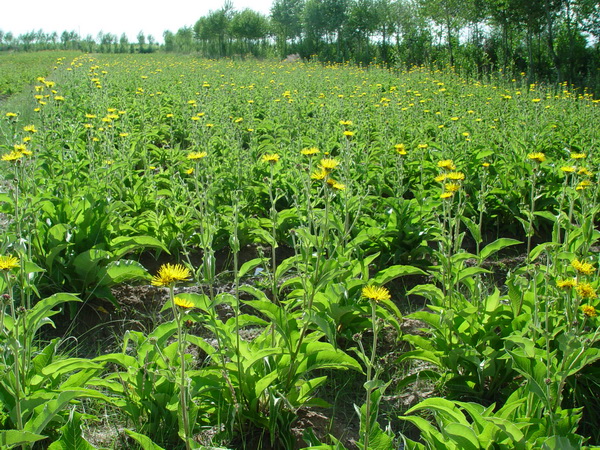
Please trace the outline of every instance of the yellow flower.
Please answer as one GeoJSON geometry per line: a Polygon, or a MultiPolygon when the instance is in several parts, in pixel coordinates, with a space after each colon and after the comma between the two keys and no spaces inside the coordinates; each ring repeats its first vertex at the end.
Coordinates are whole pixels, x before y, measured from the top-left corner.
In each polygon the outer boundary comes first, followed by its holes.
{"type": "Polygon", "coordinates": [[[345,185],[331,178],[330,177],[327,181],[327,184],[331,187],[336,190],[343,190],[345,189],[345,185]]]}
{"type": "Polygon", "coordinates": [[[17,257],[11,256],[0,256],[0,270],[5,271],[7,271],[14,268],[19,267],[19,260],[17,257]]]}
{"type": "Polygon", "coordinates": [[[23,129],[25,132],[36,133],[37,131],[37,130],[34,125],[28,125],[23,128],[23,129]]]}
{"type": "Polygon", "coordinates": [[[587,157],[586,153],[572,153],[571,156],[572,159],[582,159],[587,157]]]}
{"type": "Polygon", "coordinates": [[[319,149],[315,147],[310,147],[312,148],[305,148],[301,150],[301,154],[307,156],[311,156],[320,153],[319,149]]]}
{"type": "Polygon", "coordinates": [[[207,152],[203,151],[201,152],[191,152],[187,155],[187,159],[194,160],[200,159],[205,157],[207,156],[207,152]]]}
{"type": "Polygon", "coordinates": [[[190,308],[194,307],[194,303],[187,299],[185,299],[176,296],[175,298],[174,296],[174,301],[175,305],[179,306],[183,308],[190,308]]]}
{"type": "Polygon", "coordinates": [[[577,171],[578,175],[592,176],[592,172],[587,169],[588,168],[581,168],[577,171]]]}
{"type": "Polygon", "coordinates": [[[280,158],[281,157],[277,154],[276,153],[272,154],[266,154],[261,157],[262,162],[274,164],[278,162],[280,158]]]}
{"type": "Polygon", "coordinates": [[[453,197],[454,193],[452,192],[443,192],[440,196],[441,199],[448,199],[452,197],[453,197]]]}
{"type": "Polygon", "coordinates": [[[311,175],[311,179],[317,180],[321,180],[325,179],[327,175],[327,171],[322,168],[319,168],[319,169],[312,173],[311,175]]]}
{"type": "Polygon", "coordinates": [[[348,120],[346,121],[342,120],[338,123],[341,125],[346,126],[350,126],[354,123],[352,121],[348,120]]]}
{"type": "Polygon", "coordinates": [[[193,173],[194,169],[193,167],[188,169],[187,169],[184,171],[186,175],[187,173],[188,175],[193,173]]]}
{"type": "Polygon", "coordinates": [[[448,192],[453,193],[457,192],[460,188],[460,185],[456,183],[446,183],[444,186],[445,190],[448,192]]]}
{"type": "Polygon", "coordinates": [[[424,149],[428,148],[428,144],[418,144],[417,148],[418,147],[420,149],[424,149]]]}
{"type": "Polygon", "coordinates": [[[579,295],[583,298],[590,299],[597,298],[597,295],[593,287],[588,283],[578,283],[576,287],[576,290],[579,295]]]}
{"type": "Polygon", "coordinates": [[[369,285],[362,288],[362,296],[368,299],[377,301],[386,300],[390,300],[391,296],[388,289],[384,287],[378,287],[371,285],[369,285]]]}
{"type": "Polygon", "coordinates": [[[336,168],[339,164],[339,163],[336,159],[332,158],[325,158],[320,160],[320,167],[324,170],[328,172],[329,172],[336,168]]]}
{"type": "Polygon", "coordinates": [[[461,172],[451,172],[447,174],[447,178],[451,180],[457,181],[458,180],[464,180],[465,178],[465,174],[461,172]]]}
{"type": "Polygon", "coordinates": [[[7,112],[5,116],[8,118],[16,118],[17,116],[17,114],[12,112],[7,112]]]}
{"type": "Polygon", "coordinates": [[[541,163],[545,161],[546,159],[545,154],[541,152],[532,152],[527,155],[527,158],[536,162],[541,163]]]}
{"type": "Polygon", "coordinates": [[[347,130],[343,132],[344,136],[350,137],[354,136],[354,132],[352,131],[347,130]]]}
{"type": "Polygon", "coordinates": [[[174,265],[167,263],[160,267],[158,274],[153,277],[151,284],[155,286],[164,286],[168,287],[174,285],[176,282],[189,280],[190,275],[190,271],[181,264],[176,264],[174,265]]]}
{"type": "Polygon", "coordinates": [[[555,281],[558,288],[567,290],[571,289],[577,285],[576,279],[572,278],[571,279],[559,280],[555,281]]]}
{"type": "Polygon", "coordinates": [[[572,267],[580,274],[586,275],[590,275],[594,273],[595,271],[593,265],[587,262],[582,262],[577,259],[574,259],[571,264],[572,267]]]}
{"type": "Polygon", "coordinates": [[[456,167],[451,159],[446,159],[448,160],[442,160],[437,163],[438,167],[447,170],[452,171],[456,170],[456,167]]]}
{"type": "Polygon", "coordinates": [[[565,173],[571,173],[575,172],[576,168],[575,166],[564,166],[560,168],[561,171],[565,173]]]}
{"type": "Polygon", "coordinates": [[[583,180],[576,186],[576,190],[583,190],[591,186],[593,184],[588,180],[583,180]]]}
{"type": "Polygon", "coordinates": [[[590,318],[597,317],[597,311],[592,305],[586,304],[587,305],[582,305],[581,307],[583,314],[590,318]]]}
{"type": "Polygon", "coordinates": [[[395,145],[396,152],[400,155],[405,155],[407,154],[406,149],[404,144],[399,144],[395,145]]]}
{"type": "Polygon", "coordinates": [[[0,158],[4,161],[16,161],[22,158],[25,155],[21,152],[13,151],[4,155],[0,158]]]}

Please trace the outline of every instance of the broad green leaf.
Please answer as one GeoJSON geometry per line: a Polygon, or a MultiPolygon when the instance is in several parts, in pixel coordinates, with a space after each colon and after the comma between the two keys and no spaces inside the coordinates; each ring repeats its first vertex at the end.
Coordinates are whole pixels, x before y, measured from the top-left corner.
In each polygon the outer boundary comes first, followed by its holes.
{"type": "Polygon", "coordinates": [[[154,443],[149,437],[139,433],[132,431],[128,429],[124,429],[125,433],[131,437],[141,446],[143,450],[165,450],[164,448],[154,443]]]}
{"type": "Polygon", "coordinates": [[[66,373],[76,370],[92,369],[97,370],[103,369],[103,365],[98,364],[88,359],[82,358],[70,358],[58,361],[57,361],[48,365],[42,369],[42,375],[58,377],[66,373]]]}
{"type": "Polygon", "coordinates": [[[402,276],[413,275],[424,275],[426,274],[423,270],[413,266],[405,265],[395,265],[387,268],[379,272],[369,281],[378,286],[381,286],[394,279],[402,276]]]}
{"type": "Polygon", "coordinates": [[[483,261],[487,259],[492,255],[505,248],[511,246],[520,244],[522,242],[514,239],[506,238],[500,238],[484,247],[480,252],[479,257],[480,261],[483,261]]]}
{"type": "Polygon", "coordinates": [[[130,260],[111,261],[107,266],[100,269],[97,275],[98,283],[103,286],[110,286],[134,280],[147,280],[151,279],[151,275],[147,271],[139,262],[130,260]]]}
{"type": "Polygon", "coordinates": [[[238,272],[238,277],[240,278],[244,277],[247,273],[259,266],[265,263],[263,258],[255,258],[243,263],[238,272]]]}
{"type": "Polygon", "coordinates": [[[48,448],[48,450],[94,450],[96,448],[83,438],[81,428],[82,420],[81,415],[72,411],[66,425],[60,428],[61,436],[59,440],[52,443],[48,448]]]}
{"type": "Polygon", "coordinates": [[[30,311],[26,316],[26,325],[28,330],[35,332],[43,323],[43,319],[49,316],[56,314],[56,312],[51,312],[52,308],[66,302],[79,302],[83,301],[74,295],[65,293],[58,293],[40,301],[34,305],[30,311]]]}
{"type": "Polygon", "coordinates": [[[18,446],[32,444],[43,439],[46,439],[46,436],[45,436],[27,431],[9,430],[0,430],[0,447],[4,449],[11,448],[18,446]]]}
{"type": "Polygon", "coordinates": [[[462,450],[478,450],[481,448],[479,444],[478,438],[471,426],[460,423],[449,423],[443,427],[443,432],[452,439],[453,442],[457,443],[462,450]]]}
{"type": "Polygon", "coordinates": [[[110,249],[114,254],[114,258],[118,260],[128,253],[139,250],[143,250],[149,248],[159,249],[169,254],[170,254],[169,250],[162,242],[155,238],[148,236],[118,236],[110,242],[110,249]]]}

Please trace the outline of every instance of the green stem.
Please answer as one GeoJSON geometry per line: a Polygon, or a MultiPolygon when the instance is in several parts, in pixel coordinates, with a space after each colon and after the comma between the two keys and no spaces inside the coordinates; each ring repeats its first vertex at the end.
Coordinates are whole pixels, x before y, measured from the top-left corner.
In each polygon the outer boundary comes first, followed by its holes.
{"type": "Polygon", "coordinates": [[[188,414],[187,401],[188,393],[185,372],[185,341],[182,326],[182,316],[175,303],[174,298],[174,285],[172,284],[169,288],[169,293],[172,309],[177,326],[178,342],[178,348],[180,363],[180,403],[184,433],[184,439],[186,447],[186,450],[191,450],[190,441],[191,438],[190,433],[189,418],[188,414]]]}

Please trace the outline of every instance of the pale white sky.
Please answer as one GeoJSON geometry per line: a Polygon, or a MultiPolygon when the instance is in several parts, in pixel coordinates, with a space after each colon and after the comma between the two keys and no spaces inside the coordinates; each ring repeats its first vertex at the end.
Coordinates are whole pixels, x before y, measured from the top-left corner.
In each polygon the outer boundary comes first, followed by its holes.
{"type": "MultiPolygon", "coordinates": [[[[75,31],[84,39],[89,33],[95,38],[99,31],[116,34],[118,39],[125,32],[131,42],[135,42],[139,31],[143,31],[145,35],[152,35],[156,41],[163,42],[162,35],[165,30],[176,32],[180,27],[193,26],[196,21],[210,11],[219,9],[225,0],[104,0],[97,2],[82,0],[35,0],[15,1],[3,0],[0,15],[0,30],[18,35],[30,31],[42,29],[45,33],[58,32],[59,36],[64,31],[75,31]]],[[[268,15],[273,0],[232,0],[234,7],[238,12],[246,8],[268,15]]]]}

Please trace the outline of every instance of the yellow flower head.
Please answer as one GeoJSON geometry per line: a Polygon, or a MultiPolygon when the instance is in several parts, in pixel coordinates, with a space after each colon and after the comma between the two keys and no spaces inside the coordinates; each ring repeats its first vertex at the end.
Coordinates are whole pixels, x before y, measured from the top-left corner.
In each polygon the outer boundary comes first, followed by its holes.
{"type": "Polygon", "coordinates": [[[592,305],[586,304],[587,305],[582,305],[581,308],[584,315],[591,318],[596,317],[597,317],[597,310],[592,305]]]}
{"type": "Polygon", "coordinates": [[[362,296],[370,300],[380,301],[383,300],[390,300],[391,296],[388,289],[384,287],[378,287],[371,285],[369,285],[362,288],[362,296]]]}
{"type": "Polygon", "coordinates": [[[343,132],[344,136],[349,137],[350,137],[354,136],[354,132],[352,131],[346,130],[343,132]]]}
{"type": "Polygon", "coordinates": [[[454,193],[458,191],[460,189],[460,185],[456,183],[446,183],[444,186],[445,190],[448,192],[454,193]]]}
{"type": "Polygon", "coordinates": [[[151,284],[155,286],[163,286],[168,287],[174,285],[176,282],[188,280],[190,276],[190,272],[187,268],[180,264],[174,265],[167,263],[160,267],[158,274],[153,277],[151,284]]]}
{"type": "Polygon", "coordinates": [[[345,190],[346,186],[343,184],[331,178],[330,177],[327,181],[327,184],[335,190],[345,190]]]}
{"type": "Polygon", "coordinates": [[[545,154],[541,152],[532,152],[527,155],[527,158],[530,160],[540,163],[544,162],[546,159],[545,154]]]}
{"type": "Polygon", "coordinates": [[[456,170],[456,167],[454,163],[451,159],[446,159],[448,160],[442,160],[438,162],[438,167],[449,171],[453,171],[456,170]]]}
{"type": "Polygon", "coordinates": [[[191,152],[187,155],[187,159],[193,160],[197,160],[203,158],[207,156],[207,152],[203,151],[201,152],[191,152]]]}
{"type": "Polygon", "coordinates": [[[593,184],[588,180],[583,180],[576,186],[576,190],[584,190],[591,186],[593,184]]]}
{"type": "Polygon", "coordinates": [[[316,180],[322,180],[326,178],[327,176],[327,171],[322,168],[317,169],[319,170],[314,171],[311,175],[311,179],[316,180]]]}
{"type": "Polygon", "coordinates": [[[577,175],[592,176],[592,172],[587,169],[588,168],[580,168],[577,173],[579,174],[577,175]]]}
{"type": "Polygon", "coordinates": [[[580,297],[587,299],[592,299],[597,298],[597,294],[594,288],[588,283],[578,283],[576,286],[576,290],[580,297]]]}
{"type": "Polygon", "coordinates": [[[572,159],[583,159],[587,157],[586,153],[572,153],[571,156],[572,159]]]}
{"type": "Polygon", "coordinates": [[[451,180],[457,181],[466,179],[465,178],[465,174],[461,172],[451,172],[447,174],[447,178],[451,180]]]}
{"type": "Polygon", "coordinates": [[[575,172],[576,168],[575,166],[564,166],[559,169],[564,173],[571,173],[575,172]]]}
{"type": "Polygon", "coordinates": [[[452,192],[443,192],[440,196],[441,199],[449,199],[453,197],[454,193],[452,192]]]}
{"type": "Polygon", "coordinates": [[[34,125],[28,125],[23,128],[23,129],[25,132],[36,133],[37,131],[37,130],[34,125]]]}
{"type": "Polygon", "coordinates": [[[279,155],[275,153],[276,154],[266,154],[261,157],[262,162],[274,164],[278,162],[280,158],[280,156],[279,155]]]}
{"type": "Polygon", "coordinates": [[[335,169],[339,164],[339,163],[336,159],[332,158],[325,158],[320,160],[320,167],[324,170],[328,172],[329,172],[335,169]]]}
{"type": "Polygon", "coordinates": [[[16,161],[22,158],[25,155],[21,152],[17,151],[13,151],[4,155],[0,158],[4,161],[16,161]]]}
{"type": "Polygon", "coordinates": [[[11,256],[0,256],[0,270],[5,271],[7,271],[14,268],[19,267],[19,260],[17,257],[11,256]]]}
{"type": "Polygon", "coordinates": [[[301,154],[307,156],[312,156],[317,154],[320,153],[319,149],[316,147],[313,147],[309,148],[305,148],[301,150],[301,154]]]}
{"type": "Polygon", "coordinates": [[[183,308],[190,308],[194,307],[194,303],[187,299],[185,299],[176,296],[175,298],[174,296],[174,301],[175,305],[176,305],[183,308]]]}
{"type": "Polygon", "coordinates": [[[399,155],[405,155],[407,154],[406,149],[404,144],[398,144],[394,146],[396,151],[399,155]]]}
{"type": "Polygon", "coordinates": [[[434,182],[435,181],[439,183],[440,183],[444,182],[447,178],[447,175],[445,174],[440,174],[434,178],[434,182]]]}
{"type": "Polygon", "coordinates": [[[571,289],[577,285],[576,279],[572,278],[571,279],[559,280],[555,281],[558,288],[566,290],[571,289]]]}
{"type": "Polygon", "coordinates": [[[587,262],[582,262],[577,259],[574,259],[571,264],[574,269],[580,274],[586,275],[590,275],[594,273],[595,271],[593,265],[587,262]]]}

